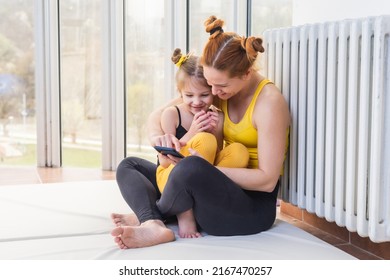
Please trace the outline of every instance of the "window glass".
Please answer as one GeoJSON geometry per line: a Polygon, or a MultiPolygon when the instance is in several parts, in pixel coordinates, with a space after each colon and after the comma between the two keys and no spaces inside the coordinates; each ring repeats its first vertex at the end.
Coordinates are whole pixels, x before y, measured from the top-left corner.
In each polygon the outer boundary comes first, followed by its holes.
{"type": "MultiPolygon", "coordinates": [[[[254,36],[258,36],[262,37],[264,31],[268,29],[275,28],[288,27],[292,25],[292,0],[252,0],[251,15],[251,26],[249,26],[249,31],[250,35],[254,36]]],[[[260,71],[263,71],[265,61],[261,58],[265,57],[260,55],[259,66],[260,71]]]]}
{"type": "Polygon", "coordinates": [[[201,55],[204,46],[208,39],[209,35],[205,30],[204,22],[209,16],[214,15],[221,18],[225,21],[225,29],[229,31],[235,31],[234,12],[234,0],[216,0],[212,1],[208,0],[190,0],[189,3],[189,48],[190,50],[195,52],[196,55],[201,55]]]}
{"type": "Polygon", "coordinates": [[[31,165],[36,164],[36,131],[34,73],[34,45],[33,41],[34,25],[32,14],[33,14],[33,0],[2,0],[0,7],[0,121],[0,165],[31,165]]]}
{"type": "Polygon", "coordinates": [[[147,135],[146,126],[146,122],[149,115],[155,108],[159,107],[167,101],[164,91],[164,80],[168,78],[164,72],[164,63],[171,58],[165,54],[171,51],[166,52],[165,48],[166,44],[164,40],[166,40],[164,14],[164,1],[158,0],[144,0],[142,1],[125,1],[126,8],[125,19],[125,26],[126,96],[127,102],[126,106],[127,114],[127,154],[141,157],[156,162],[156,152],[150,145],[147,135]]]}
{"type": "Polygon", "coordinates": [[[251,23],[250,30],[251,35],[261,36],[266,29],[272,28],[287,27],[292,25],[292,4],[293,0],[252,0],[251,15],[251,23]]]}
{"type": "Polygon", "coordinates": [[[102,19],[101,12],[101,1],[89,0],[61,0],[60,5],[60,22],[61,96],[62,158],[62,165],[80,167],[101,167],[101,153],[102,149],[101,100],[102,79],[101,30],[102,19]]]}

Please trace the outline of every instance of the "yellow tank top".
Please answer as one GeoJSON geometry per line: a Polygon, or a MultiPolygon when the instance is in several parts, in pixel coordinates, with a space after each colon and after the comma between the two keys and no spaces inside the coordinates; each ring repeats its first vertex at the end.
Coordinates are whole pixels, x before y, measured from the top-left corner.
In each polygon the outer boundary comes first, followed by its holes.
{"type": "Polygon", "coordinates": [[[257,147],[258,141],[258,136],[257,129],[253,127],[252,117],[254,108],[257,98],[265,85],[272,82],[267,79],[262,80],[256,90],[251,102],[248,107],[242,119],[237,123],[232,122],[229,117],[227,108],[228,100],[223,100],[221,106],[222,110],[224,113],[224,126],[223,130],[225,143],[226,146],[232,143],[237,142],[242,144],[247,147],[250,156],[249,161],[248,168],[258,168],[258,151],[257,147]]]}

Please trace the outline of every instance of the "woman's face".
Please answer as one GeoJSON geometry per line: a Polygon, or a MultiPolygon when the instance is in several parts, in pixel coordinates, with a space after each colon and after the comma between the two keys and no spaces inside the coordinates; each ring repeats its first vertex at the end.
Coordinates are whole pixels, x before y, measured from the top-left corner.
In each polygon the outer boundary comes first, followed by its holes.
{"type": "Polygon", "coordinates": [[[243,87],[246,82],[239,78],[238,77],[230,78],[227,72],[220,71],[215,69],[216,68],[208,67],[204,66],[204,75],[209,85],[211,86],[213,95],[217,95],[221,100],[226,100],[237,94],[243,87]]]}
{"type": "Polygon", "coordinates": [[[202,110],[206,112],[213,101],[213,96],[211,93],[211,88],[202,84],[198,82],[194,79],[190,79],[185,85],[181,92],[182,96],[183,103],[186,104],[189,111],[194,114],[202,110]]]}

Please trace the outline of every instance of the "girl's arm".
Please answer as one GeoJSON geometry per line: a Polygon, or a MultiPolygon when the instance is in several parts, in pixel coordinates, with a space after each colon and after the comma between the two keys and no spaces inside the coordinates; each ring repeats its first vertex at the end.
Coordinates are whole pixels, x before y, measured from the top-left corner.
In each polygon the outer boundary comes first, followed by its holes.
{"type": "Polygon", "coordinates": [[[175,136],[175,133],[171,134],[165,134],[161,126],[161,122],[160,122],[163,111],[167,108],[177,104],[181,104],[181,98],[177,98],[172,100],[163,106],[153,111],[149,116],[147,123],[148,137],[150,142],[152,146],[158,146],[173,147],[177,150],[180,150],[180,144],[178,140],[175,136]]]}
{"type": "MultiPolygon", "coordinates": [[[[161,125],[161,129],[165,136],[166,135],[175,135],[176,133],[176,128],[178,125],[178,116],[177,111],[175,107],[171,106],[162,111],[160,123],[161,125]]],[[[158,155],[160,164],[162,166],[165,168],[169,166],[170,164],[175,163],[167,156],[165,156],[159,153],[158,155]]]]}

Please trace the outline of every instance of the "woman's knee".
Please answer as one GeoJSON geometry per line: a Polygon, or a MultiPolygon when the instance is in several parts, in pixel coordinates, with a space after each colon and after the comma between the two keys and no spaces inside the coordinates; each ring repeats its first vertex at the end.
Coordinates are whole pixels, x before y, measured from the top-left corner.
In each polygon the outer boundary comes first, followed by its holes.
{"type": "Polygon", "coordinates": [[[155,166],[150,162],[146,160],[136,157],[127,157],[122,160],[119,164],[116,171],[116,176],[117,180],[127,178],[134,175],[134,172],[141,174],[148,177],[152,175],[156,176],[155,175],[155,170],[157,167],[155,166]]]}
{"type": "Polygon", "coordinates": [[[143,160],[137,157],[135,157],[131,156],[133,157],[128,157],[123,159],[118,165],[117,167],[117,171],[119,170],[133,168],[138,165],[139,165],[140,161],[142,161],[143,160]]]}

